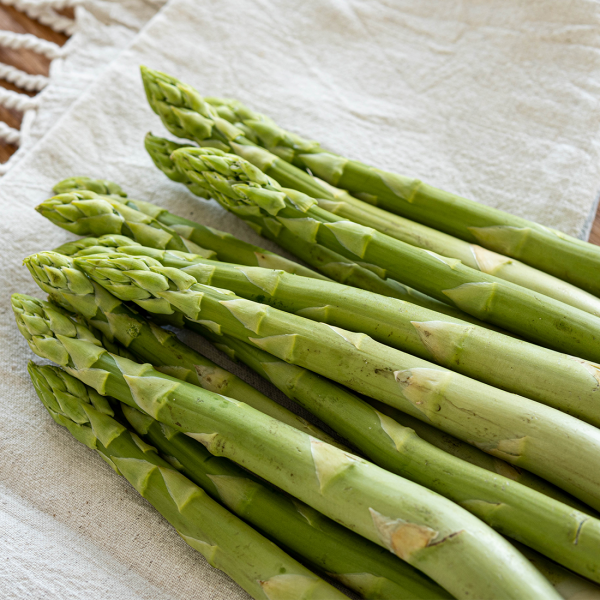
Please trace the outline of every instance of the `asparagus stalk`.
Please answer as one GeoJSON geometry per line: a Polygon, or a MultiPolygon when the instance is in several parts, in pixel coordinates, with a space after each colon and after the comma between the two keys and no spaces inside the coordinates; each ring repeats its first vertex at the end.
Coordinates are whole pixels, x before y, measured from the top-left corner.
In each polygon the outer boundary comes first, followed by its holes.
{"type": "MultiPolygon", "coordinates": [[[[310,560],[319,568],[327,572],[363,597],[394,600],[409,594],[411,598],[435,598],[444,593],[440,587],[433,591],[430,583],[419,581],[418,571],[406,572],[408,564],[395,562],[385,551],[340,527],[307,506],[277,494],[226,459],[213,457],[196,441],[156,421],[135,409],[122,405],[129,422],[144,439],[159,449],[162,455],[185,475],[234,512],[279,542],[310,560]],[[305,541],[298,529],[309,529],[311,540],[309,544],[298,544],[305,541]],[[228,476],[236,477],[234,485],[229,484],[228,476]],[[310,514],[310,522],[305,516],[310,514]]],[[[578,576],[529,548],[512,540],[513,544],[552,584],[565,600],[576,600],[581,597],[591,600],[600,599],[600,588],[588,580],[578,576]]],[[[528,484],[537,485],[547,493],[550,487],[557,496],[566,496],[545,482],[526,472],[516,470],[512,467],[468,445],[406,415],[402,415],[404,420],[414,421],[418,427],[428,429],[431,436],[439,440],[441,445],[473,458],[470,462],[480,462],[493,472],[508,472],[512,479],[528,484]]],[[[242,345],[254,353],[255,349],[235,339],[211,335],[228,346],[222,346],[231,357],[235,355],[232,345],[242,345]]],[[[256,351],[266,355],[270,362],[277,360],[268,354],[256,351]]],[[[571,503],[577,502],[567,496],[571,503]]]]}
{"type": "MultiPolygon", "coordinates": [[[[495,474],[468,461],[456,457],[421,438],[412,428],[404,423],[404,416],[398,410],[392,419],[336,384],[307,370],[284,362],[241,341],[207,332],[207,337],[236,357],[335,430],[377,465],[439,493],[467,509],[499,532],[524,543],[581,575],[600,583],[600,521],[557,500],[518,483],[519,472],[506,463],[493,465],[495,474]]],[[[483,457],[475,456],[475,461],[491,466],[495,460],[474,448],[473,454],[479,452],[483,457]]],[[[563,499],[565,494],[546,485],[546,490],[563,499]]],[[[458,448],[467,444],[454,440],[458,448]]],[[[433,429],[424,423],[420,426],[433,429]]]]}
{"type": "Polygon", "coordinates": [[[249,163],[238,157],[210,148],[184,148],[174,152],[173,157],[180,170],[186,171],[190,179],[205,186],[222,204],[230,206],[232,212],[255,211],[309,240],[315,240],[341,254],[381,266],[390,275],[442,301],[448,299],[458,308],[478,318],[513,332],[539,344],[559,349],[589,360],[600,361],[600,318],[524,288],[471,269],[455,259],[449,259],[409,245],[352,222],[344,220],[316,206],[314,199],[293,190],[285,189],[249,163]]]}
{"type": "Polygon", "coordinates": [[[593,474],[600,465],[600,431],[594,427],[556,410],[525,398],[500,390],[376,342],[364,334],[345,330],[237,297],[233,293],[197,283],[196,279],[179,269],[165,266],[151,258],[108,254],[77,258],[74,262],[93,279],[124,301],[133,301],[149,312],[164,314],[178,312],[215,330],[249,342],[284,360],[326,376],[354,390],[396,407],[513,464],[534,472],[562,488],[596,509],[600,508],[600,483],[593,474]]]}
{"type": "Polygon", "coordinates": [[[475,243],[491,250],[514,258],[569,282],[595,295],[600,294],[600,283],[595,275],[600,265],[600,251],[598,247],[539,224],[442,190],[416,179],[371,167],[363,163],[340,156],[321,148],[317,142],[307,140],[280,128],[271,120],[248,110],[238,102],[220,101],[216,99],[207,99],[221,117],[236,122],[253,141],[262,145],[267,150],[301,168],[306,169],[331,184],[346,189],[370,203],[471,243],[475,243]]]}
{"type": "Polygon", "coordinates": [[[183,343],[173,334],[149,322],[141,315],[133,311],[122,302],[90,279],[75,266],[72,258],[53,253],[42,253],[25,259],[25,264],[37,285],[50,296],[52,300],[62,307],[80,314],[90,328],[101,332],[109,343],[118,342],[141,360],[152,364],[161,371],[209,390],[235,398],[276,419],[326,442],[340,446],[331,436],[277,403],[232,374],[228,373],[206,358],[183,343]]]}
{"type": "MultiPolygon", "coordinates": [[[[409,595],[415,598],[449,598],[447,593],[406,564],[396,559],[381,548],[339,526],[305,505],[294,502],[263,485],[226,459],[213,458],[199,443],[123,404],[125,415],[141,436],[144,432],[174,466],[183,464],[185,475],[236,514],[258,528],[276,542],[309,559],[317,568],[334,576],[363,597],[393,600],[409,595]]],[[[239,379],[180,342],[173,334],[162,329],[127,308],[102,288],[89,281],[94,287],[95,301],[100,308],[86,320],[90,329],[111,353],[150,362],[160,371],[210,390],[243,401],[264,413],[341,448],[346,449],[314,426],[285,409],[239,379]],[[129,347],[135,355],[118,344],[115,340],[129,347]]],[[[85,301],[84,286],[77,274],[71,269],[68,287],[64,289],[42,283],[36,273],[33,277],[41,288],[69,304],[69,308],[84,310],[91,304],[85,301]],[[71,288],[79,289],[79,294],[72,293],[71,288]]],[[[38,265],[29,271],[35,273],[42,266],[38,265]]],[[[87,388],[92,395],[94,390],[87,388]]]]}
{"type": "Polygon", "coordinates": [[[185,475],[235,514],[293,553],[307,559],[315,568],[332,576],[363,597],[368,599],[395,600],[406,597],[424,599],[451,598],[447,593],[406,563],[399,560],[380,546],[374,544],[344,528],[302,503],[261,482],[226,458],[213,457],[200,443],[177,431],[126,405],[122,405],[124,414],[131,425],[144,440],[156,447],[165,458],[185,475]]]}
{"type": "Polygon", "coordinates": [[[202,554],[212,566],[223,571],[257,600],[287,599],[308,600],[342,599],[347,597],[307,569],[271,542],[210,498],[203,490],[177,471],[157,454],[156,450],[115,420],[114,413],[106,399],[61,369],[29,363],[28,370],[37,393],[55,422],[67,428],[76,439],[97,452],[117,473],[121,475],[164,516],[186,543],[202,554]]]}
{"type": "MultiPolygon", "coordinates": [[[[102,238],[92,241],[98,245],[86,247],[77,256],[113,251],[131,256],[146,256],[159,261],[163,266],[179,268],[199,283],[233,291],[236,295],[314,320],[352,331],[362,332],[380,342],[494,386],[538,401],[600,427],[600,410],[598,406],[600,371],[597,365],[461,321],[400,300],[388,298],[328,281],[310,280],[280,271],[220,263],[187,253],[149,248],[139,245],[114,248],[110,237],[106,249],[102,238]]],[[[89,244],[84,239],[79,245],[89,244]]]]}
{"type": "Polygon", "coordinates": [[[246,405],[173,378],[154,369],[108,353],[87,329],[69,319],[67,314],[49,304],[24,295],[14,294],[12,300],[18,327],[36,354],[54,361],[102,395],[111,396],[202,442],[212,454],[229,458],[350,529],[389,550],[433,579],[457,598],[558,598],[553,588],[508,542],[465,510],[437,494],[275,420],[246,405]]]}
{"type": "MultiPolygon", "coordinates": [[[[252,227],[326,276],[346,284],[365,289],[387,296],[407,300],[422,306],[426,306],[443,313],[464,318],[472,322],[482,323],[459,310],[390,279],[382,279],[372,266],[362,266],[322,246],[305,242],[284,229],[275,236],[254,219],[248,222],[252,227]]],[[[175,215],[150,203],[130,199],[122,201],[150,216],[155,216],[158,221],[198,244],[215,251],[219,260],[241,264],[279,269],[307,276],[319,277],[307,269],[271,253],[240,241],[231,235],[208,228],[202,225],[175,215]]],[[[168,174],[175,168],[169,157],[173,149],[184,146],[148,134],[146,138],[146,146],[157,165],[171,164],[171,168],[164,171],[168,174]]],[[[55,186],[54,191],[61,193],[83,189],[88,185],[98,188],[96,180],[78,177],[64,180],[55,186]]],[[[75,246],[65,245],[61,252],[71,254],[78,250],[75,246]]],[[[194,193],[198,193],[199,186],[194,186],[189,180],[186,184],[194,193]]],[[[51,218],[52,213],[46,210],[45,215],[51,218]]],[[[100,235],[97,221],[95,232],[100,235]]],[[[111,231],[108,223],[105,231],[111,231]]],[[[184,176],[180,175],[178,181],[184,176]]]]}

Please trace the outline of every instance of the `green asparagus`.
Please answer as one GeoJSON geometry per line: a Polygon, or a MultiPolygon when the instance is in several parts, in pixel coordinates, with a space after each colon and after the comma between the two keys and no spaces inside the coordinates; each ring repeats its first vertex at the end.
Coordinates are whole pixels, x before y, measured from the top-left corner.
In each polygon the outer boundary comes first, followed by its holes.
{"type": "Polygon", "coordinates": [[[365,334],[380,342],[494,386],[539,401],[596,426],[600,427],[599,388],[600,368],[594,364],[464,322],[400,300],[388,298],[328,281],[308,280],[280,271],[220,263],[187,253],[131,245],[113,248],[113,240],[110,236],[105,247],[103,238],[78,243],[87,247],[75,254],[81,256],[111,251],[132,256],[146,256],[157,260],[164,266],[178,268],[195,278],[199,283],[233,291],[236,295],[314,320],[365,334]]]}
{"type": "MultiPolygon", "coordinates": [[[[93,313],[95,319],[101,319],[100,326],[111,339],[116,338],[122,343],[133,350],[141,360],[146,360],[155,366],[167,364],[176,365],[182,356],[186,355],[187,348],[175,339],[177,350],[165,359],[166,351],[154,342],[154,338],[150,336],[141,344],[135,343],[137,338],[144,340],[139,331],[145,331],[148,322],[137,315],[133,315],[124,322],[119,320],[114,326],[108,326],[96,306],[101,307],[109,322],[115,322],[116,317],[115,312],[119,302],[114,296],[110,295],[110,309],[104,308],[108,303],[96,299],[90,310],[81,304],[84,292],[75,296],[71,289],[76,289],[75,283],[79,278],[79,274],[74,271],[72,267],[65,269],[62,257],[57,257],[51,253],[43,253],[25,260],[35,282],[56,300],[56,294],[60,294],[60,298],[72,298],[65,308],[72,310],[78,310],[85,314],[93,313]],[[130,331],[137,334],[132,344],[130,331]]],[[[582,510],[582,505],[573,505],[574,499],[532,475],[515,469],[507,464],[453,438],[407,415],[402,414],[402,424],[416,430],[419,435],[435,445],[440,446],[447,451],[460,448],[460,458],[511,477],[535,489],[582,510]]],[[[251,349],[257,355],[263,351],[226,336],[218,336],[198,323],[184,320],[181,313],[170,315],[161,315],[163,321],[167,317],[167,323],[179,327],[187,326],[213,341],[217,338],[222,341],[216,344],[223,350],[224,339],[228,339],[226,348],[231,351],[232,346],[237,347],[239,354],[244,346],[251,349]]],[[[193,260],[193,255],[171,251],[160,251],[136,245],[125,248],[114,248],[118,251],[130,250],[134,251],[141,250],[143,254],[134,253],[135,256],[143,255],[156,257],[164,266],[181,266],[185,259],[193,260]]],[[[84,247],[84,251],[89,251],[94,254],[109,249],[104,247],[102,238],[84,238],[76,243],[77,247],[84,247]]],[[[219,371],[220,375],[217,379],[220,390],[215,389],[211,391],[226,391],[229,396],[240,399],[233,390],[238,387],[225,382],[224,378],[232,376],[219,371]]],[[[398,421],[400,413],[388,406],[377,403],[377,409],[398,421]]],[[[189,379],[189,374],[194,368],[184,368],[179,378],[200,384],[203,388],[208,385],[201,380],[189,379]]],[[[180,365],[187,367],[195,362],[202,364],[206,359],[194,352],[193,359],[180,365]]],[[[247,400],[245,401],[265,413],[278,418],[276,415],[261,407],[261,403],[247,400]]],[[[91,281],[97,298],[101,298],[108,293],[91,281]]],[[[202,374],[212,375],[213,369],[202,369],[202,374]]],[[[92,327],[95,323],[94,318],[88,318],[87,325],[92,327]]],[[[564,357],[559,356],[555,368],[559,367],[564,357]]],[[[169,334],[161,333],[158,337],[162,340],[169,334]]],[[[580,394],[584,396],[584,387],[579,385],[580,394]]],[[[489,342],[483,340],[481,345],[484,349],[489,342]]],[[[173,370],[168,373],[175,376],[179,374],[173,370]]],[[[106,241],[110,245],[113,241],[110,236],[106,241]]],[[[223,281],[218,283],[216,287],[223,287],[223,281]]],[[[396,311],[401,314],[403,310],[399,306],[396,311]]],[[[162,346],[171,346],[165,342],[161,341],[162,346]]],[[[270,355],[262,353],[275,361],[276,359],[270,355]]],[[[86,289],[82,282],[79,289],[86,289]]],[[[550,376],[554,371],[550,370],[546,377],[550,376]]],[[[280,420],[292,424],[280,416],[280,420]]],[[[250,365],[256,369],[257,362],[250,365]]],[[[561,374],[568,380],[568,374],[561,374]]],[[[581,383],[587,380],[582,376],[581,383]]],[[[196,257],[201,263],[204,259],[196,257]]],[[[216,263],[218,267],[227,266],[216,263]]],[[[577,385],[576,379],[571,385],[577,385]]],[[[205,270],[204,277],[209,274],[205,270]]],[[[265,295],[263,302],[269,296],[265,295]]],[[[190,269],[183,269],[189,273],[190,269]]],[[[367,399],[371,403],[376,401],[367,399]]],[[[261,375],[266,376],[262,370],[261,375]]],[[[276,290],[281,286],[277,285],[276,290]]]]}
{"type": "Polygon", "coordinates": [[[190,139],[202,145],[207,145],[229,152],[235,152],[254,162],[259,163],[261,169],[285,185],[311,195],[327,198],[333,198],[326,188],[320,184],[310,175],[258,146],[244,136],[243,131],[218,116],[215,110],[192,88],[163,73],[157,72],[142,66],[141,73],[145,91],[150,107],[161,119],[166,128],[175,136],[190,139]]]}
{"type": "MultiPolygon", "coordinates": [[[[600,295],[600,283],[595,275],[600,265],[600,248],[531,221],[439,189],[413,178],[378,169],[322,149],[317,142],[307,140],[280,128],[269,119],[247,109],[237,102],[207,99],[221,117],[242,125],[246,135],[272,153],[303,169],[307,169],[330,184],[346,189],[370,203],[471,243],[479,244],[491,250],[514,258],[569,282],[595,295],[600,295]]],[[[162,121],[169,116],[163,108],[162,121]]]]}
{"type": "Polygon", "coordinates": [[[327,442],[338,445],[328,434],[288,410],[236,377],[222,370],[215,364],[187,346],[174,335],[149,322],[99,285],[91,280],[75,266],[71,258],[53,253],[42,253],[25,259],[25,264],[37,285],[50,296],[53,301],[64,308],[81,314],[89,327],[101,332],[109,342],[117,341],[144,362],[149,362],[161,371],[209,390],[242,400],[254,408],[289,425],[327,442]]]}
{"type": "MultiPolygon", "coordinates": [[[[453,316],[459,316],[471,322],[482,323],[457,309],[389,279],[384,280],[375,273],[372,266],[367,267],[359,265],[317,244],[308,244],[284,228],[276,237],[263,228],[261,233],[322,273],[326,276],[346,284],[365,289],[387,296],[407,300],[419,305],[428,307],[453,316]]],[[[157,220],[198,244],[215,251],[219,260],[253,266],[261,266],[267,268],[275,268],[307,276],[318,277],[313,272],[278,256],[240,241],[228,234],[211,229],[202,225],[175,215],[150,203],[130,199],[121,201],[150,216],[155,216],[157,220]]],[[[152,148],[153,159],[158,165],[169,161],[169,155],[164,154],[166,148],[169,153],[173,146],[185,147],[154,136],[146,137],[146,148],[152,148]]],[[[88,184],[98,190],[97,180],[86,178],[71,178],[60,182],[54,189],[61,193],[77,190],[85,189],[88,184]]],[[[75,245],[66,245],[62,252],[70,254],[77,251],[75,245]]],[[[99,225],[96,221],[95,228],[96,234],[100,236],[99,225]]],[[[188,187],[197,193],[196,187],[189,183],[188,187]]],[[[106,223],[105,231],[110,231],[110,223],[106,223]]],[[[51,218],[52,213],[46,210],[45,215],[51,218]]],[[[251,226],[260,227],[253,220],[251,226]]]]}
{"type": "Polygon", "coordinates": [[[449,259],[404,243],[373,230],[342,219],[318,207],[314,199],[293,190],[281,188],[277,183],[242,158],[210,148],[183,148],[172,153],[176,163],[197,185],[204,185],[219,202],[229,207],[232,212],[256,212],[310,241],[316,241],[343,255],[381,266],[391,276],[442,301],[448,299],[458,308],[478,318],[504,328],[533,342],[560,350],[589,360],[600,361],[600,318],[524,288],[471,269],[455,259],[449,259]]]}
{"type": "Polygon", "coordinates": [[[426,599],[449,598],[448,594],[407,564],[401,561],[382,548],[338,525],[306,505],[283,494],[263,483],[227,459],[212,456],[199,442],[157,421],[133,408],[123,405],[123,411],[128,421],[142,438],[157,448],[166,459],[215,499],[276,542],[312,563],[318,570],[328,573],[365,598],[383,600],[396,600],[409,597],[426,599]]]}
{"type": "MultiPolygon", "coordinates": [[[[475,457],[476,461],[493,466],[495,474],[491,475],[489,471],[452,455],[421,438],[411,427],[406,425],[404,416],[398,410],[392,419],[336,384],[305,369],[289,364],[243,342],[205,330],[201,333],[236,357],[335,430],[377,465],[439,493],[467,509],[499,532],[526,544],[563,565],[596,582],[600,582],[600,520],[516,482],[519,472],[507,464],[494,464],[494,459],[472,447],[474,453],[480,452],[484,457],[475,457]]],[[[563,499],[565,495],[547,485],[545,490],[563,499]]],[[[465,444],[454,440],[463,453],[465,444]]],[[[420,426],[433,429],[424,423],[420,426]]]]}
{"type": "Polygon", "coordinates": [[[18,327],[34,353],[58,363],[68,372],[103,395],[111,396],[202,442],[212,454],[232,459],[241,466],[307,503],[313,508],[390,551],[429,576],[459,600],[470,598],[537,599],[559,597],[550,584],[504,539],[468,512],[441,496],[269,417],[244,404],[176,379],[154,369],[106,352],[89,330],[71,320],[67,313],[49,304],[24,295],[13,294],[12,303],[18,327]]]}
{"type": "Polygon", "coordinates": [[[39,397],[56,423],[67,428],[76,439],[97,452],[117,473],[121,475],[164,516],[186,543],[202,554],[212,566],[226,573],[254,598],[258,600],[288,599],[307,600],[341,600],[347,597],[307,569],[249,526],[226,510],[159,456],[154,448],[145,443],[116,420],[107,400],[61,369],[29,363],[28,370],[39,397]]]}
{"type": "Polygon", "coordinates": [[[148,312],[167,314],[178,312],[215,330],[252,343],[281,359],[324,375],[354,390],[394,406],[490,453],[533,472],[557,485],[596,509],[600,508],[600,483],[593,473],[600,467],[600,431],[594,427],[556,410],[525,398],[500,390],[376,342],[364,334],[345,330],[237,297],[233,293],[197,283],[195,278],[179,269],[164,266],[152,258],[114,254],[77,257],[74,262],[97,282],[124,301],[133,301],[148,312]]]}

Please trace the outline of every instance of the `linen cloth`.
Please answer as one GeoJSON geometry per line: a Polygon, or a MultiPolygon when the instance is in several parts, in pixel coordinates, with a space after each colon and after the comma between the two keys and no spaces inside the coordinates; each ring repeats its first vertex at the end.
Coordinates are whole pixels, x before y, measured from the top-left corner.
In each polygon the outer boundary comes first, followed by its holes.
{"type": "Polygon", "coordinates": [[[8,162],[0,166],[0,170],[5,173],[30,151],[41,138],[62,116],[68,109],[71,104],[82,92],[120,53],[133,39],[140,30],[165,2],[165,0],[82,0],[77,6],[75,13],[75,32],[63,47],[64,55],[54,60],[51,64],[49,75],[49,83],[39,95],[39,105],[34,109],[25,112],[20,130],[21,134],[19,149],[8,162]]]}
{"type": "Polygon", "coordinates": [[[585,236],[595,205],[600,166],[598,159],[600,42],[597,4],[586,0],[529,2],[485,0],[447,1],[310,0],[296,4],[282,0],[206,1],[171,0],[74,103],[70,110],[0,182],[3,252],[0,307],[2,419],[0,423],[1,538],[11,550],[8,561],[0,561],[0,597],[121,598],[242,598],[248,596],[186,545],[159,515],[96,456],[51,421],[35,395],[26,372],[26,361],[33,357],[14,325],[8,296],[15,291],[43,297],[20,264],[23,256],[64,243],[72,237],[34,212],[32,207],[50,195],[52,185],[66,176],[85,175],[114,179],[132,196],[162,204],[174,212],[224,230],[269,249],[276,249],[214,203],[199,200],[155,170],[142,147],[145,132],[165,133],[146,103],[138,71],[140,63],[171,73],[209,95],[232,96],[273,117],[281,125],[309,137],[342,154],[422,178],[428,182],[577,235],[585,236]]]}

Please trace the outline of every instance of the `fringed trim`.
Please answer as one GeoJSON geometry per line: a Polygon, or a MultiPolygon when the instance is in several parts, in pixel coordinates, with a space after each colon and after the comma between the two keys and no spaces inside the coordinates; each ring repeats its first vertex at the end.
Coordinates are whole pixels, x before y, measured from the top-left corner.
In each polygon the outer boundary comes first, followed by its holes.
{"type": "Polygon", "coordinates": [[[42,75],[33,75],[25,72],[10,65],[0,63],[0,78],[12,83],[18,87],[27,91],[40,91],[49,83],[49,78],[42,75]]]}
{"type": "Polygon", "coordinates": [[[44,0],[40,1],[32,0],[2,0],[4,5],[12,6],[34,19],[58,32],[63,33],[69,36],[73,34],[75,26],[75,21],[55,12],[70,7],[74,7],[81,3],[80,0],[44,0]]]}
{"type": "MultiPolygon", "coordinates": [[[[81,0],[2,0],[3,5],[11,6],[24,13],[29,17],[61,33],[71,36],[75,29],[75,21],[55,12],[81,4],[81,0]]],[[[45,56],[51,60],[64,57],[65,49],[54,43],[37,37],[31,34],[23,34],[7,31],[0,31],[0,46],[18,50],[27,49],[45,56]]],[[[45,88],[51,80],[47,76],[30,74],[10,65],[0,63],[0,79],[7,81],[24,90],[31,92],[39,92],[45,88]]],[[[10,109],[15,109],[25,113],[23,121],[31,123],[35,116],[31,111],[36,111],[39,104],[38,96],[32,97],[25,94],[0,88],[0,105],[10,109]]],[[[0,140],[10,144],[20,146],[22,132],[0,121],[0,140]]],[[[5,163],[0,166],[0,175],[4,174],[12,165],[18,151],[5,163]]]]}
{"type": "Polygon", "coordinates": [[[31,34],[21,34],[10,31],[4,31],[0,30],[0,46],[15,49],[20,49],[24,48],[43,55],[52,60],[64,55],[63,49],[56,43],[39,38],[31,34]]]}

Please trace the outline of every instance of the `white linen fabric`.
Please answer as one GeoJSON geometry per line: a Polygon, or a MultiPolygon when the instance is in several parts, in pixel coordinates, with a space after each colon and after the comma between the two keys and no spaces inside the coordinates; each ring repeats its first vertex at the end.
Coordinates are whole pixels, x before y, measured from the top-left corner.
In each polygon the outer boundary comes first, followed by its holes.
{"type": "Polygon", "coordinates": [[[246,594],[184,544],[160,516],[97,457],[51,421],[35,395],[25,369],[32,355],[14,325],[8,296],[15,291],[41,296],[21,263],[23,256],[61,244],[72,237],[34,212],[34,206],[49,195],[53,184],[69,175],[84,175],[114,179],[133,197],[157,202],[180,214],[230,232],[269,249],[275,248],[213,202],[200,201],[156,170],[142,149],[145,132],[165,133],[146,103],[138,71],[140,63],[171,73],[209,95],[232,96],[273,117],[281,125],[318,140],[339,153],[422,178],[428,182],[577,235],[585,236],[595,205],[600,165],[598,158],[600,46],[597,4],[591,1],[453,0],[441,3],[434,0],[308,0],[299,4],[278,0],[217,1],[171,0],[81,95],[53,128],[0,180],[0,237],[4,242],[0,289],[0,388],[4,404],[0,432],[2,498],[0,502],[0,528],[11,550],[8,565],[1,566],[0,598],[14,595],[16,577],[31,598],[244,598],[246,594]]]}
{"type": "Polygon", "coordinates": [[[39,95],[35,97],[36,104],[35,108],[25,111],[20,131],[19,149],[8,162],[0,166],[0,171],[4,173],[15,166],[62,116],[73,102],[82,92],[120,53],[133,39],[140,30],[165,2],[165,0],[81,0],[75,9],[75,31],[63,48],[62,55],[51,63],[49,75],[49,83],[39,95]]]}

